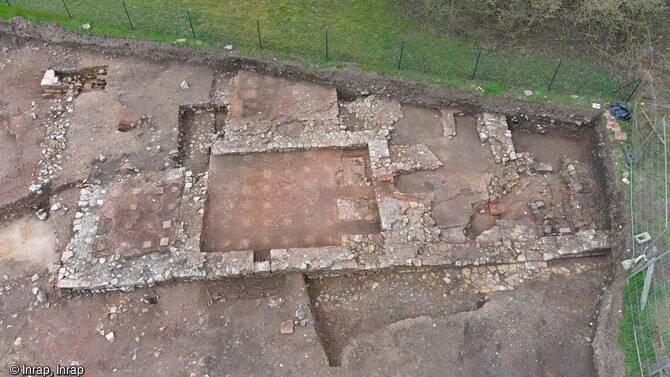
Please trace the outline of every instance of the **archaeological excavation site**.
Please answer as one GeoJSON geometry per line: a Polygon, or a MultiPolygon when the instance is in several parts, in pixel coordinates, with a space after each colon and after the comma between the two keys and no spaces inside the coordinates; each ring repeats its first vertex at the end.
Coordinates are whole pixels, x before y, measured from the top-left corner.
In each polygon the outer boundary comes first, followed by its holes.
{"type": "MultiPolygon", "coordinates": [[[[40,182],[34,182],[33,191],[52,190],[53,186],[81,185],[70,237],[63,251],[57,281],[58,288],[97,290],[133,289],[176,279],[214,279],[295,272],[317,276],[382,272],[386,269],[420,269],[433,266],[471,267],[484,274],[468,282],[484,292],[512,289],[526,275],[547,267],[547,261],[605,254],[610,250],[603,178],[596,151],[598,142],[596,132],[586,125],[529,122],[524,113],[512,117],[483,111],[476,113],[448,107],[435,109],[412,106],[372,94],[344,100],[333,87],[292,81],[246,71],[182,80],[185,101],[162,114],[141,114],[104,92],[116,86],[107,66],[106,86],[68,95],[62,115],[53,120],[66,124],[74,135],[62,151],[55,144],[45,154],[56,157],[40,169],[40,182]],[[61,161],[55,156],[71,147],[91,143],[85,129],[93,124],[107,133],[91,157],[61,161]],[[157,167],[141,166],[126,155],[130,143],[137,143],[137,153],[154,157],[157,167]],[[156,128],[158,115],[164,119],[165,133],[156,128]],[[81,173],[67,178],[67,170],[81,173]]],[[[49,84],[44,93],[52,95],[54,85],[49,84]]]]}
{"type": "Polygon", "coordinates": [[[89,375],[260,376],[268,375],[371,376],[596,376],[597,352],[607,353],[611,335],[598,329],[607,325],[607,291],[615,275],[611,259],[622,247],[618,214],[623,196],[612,182],[611,142],[602,112],[460,94],[405,80],[345,69],[320,69],[230,55],[194,56],[173,46],[143,45],[132,47],[107,39],[80,41],[66,32],[51,39],[28,27],[23,38],[1,35],[0,149],[4,157],[0,163],[0,323],[3,327],[0,364],[82,365],[89,375]]]}

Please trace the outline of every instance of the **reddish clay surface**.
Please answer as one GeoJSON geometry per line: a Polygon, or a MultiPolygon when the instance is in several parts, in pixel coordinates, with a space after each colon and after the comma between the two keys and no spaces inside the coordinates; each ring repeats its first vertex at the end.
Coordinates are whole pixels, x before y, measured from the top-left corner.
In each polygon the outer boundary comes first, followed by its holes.
{"type": "Polygon", "coordinates": [[[351,184],[353,180],[337,178],[356,176],[346,169],[352,166],[345,160],[355,158],[365,158],[366,150],[346,151],[323,150],[288,153],[218,156],[212,156],[210,166],[210,190],[205,218],[204,241],[205,251],[261,250],[274,248],[307,247],[339,245],[343,234],[366,234],[379,232],[379,223],[364,221],[338,221],[337,198],[374,198],[374,187],[366,184],[364,177],[359,177],[358,182],[351,184]]]}
{"type": "Polygon", "coordinates": [[[96,251],[106,251],[115,253],[125,256],[139,255],[157,251],[166,251],[175,241],[178,226],[175,222],[176,213],[179,206],[182,189],[182,183],[176,179],[168,182],[158,181],[141,176],[131,180],[125,181],[110,190],[108,200],[103,204],[101,221],[97,233],[95,247],[96,251]]]}
{"type": "Polygon", "coordinates": [[[298,120],[319,119],[336,119],[338,112],[338,102],[336,89],[306,82],[298,82],[244,71],[234,77],[234,88],[232,92],[230,119],[253,121],[288,119],[298,120]]]}

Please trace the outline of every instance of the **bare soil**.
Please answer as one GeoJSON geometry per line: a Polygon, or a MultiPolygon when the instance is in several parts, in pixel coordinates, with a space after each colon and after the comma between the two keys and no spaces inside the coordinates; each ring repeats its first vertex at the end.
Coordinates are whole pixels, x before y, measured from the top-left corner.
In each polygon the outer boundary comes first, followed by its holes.
{"type": "MultiPolygon", "coordinates": [[[[390,324],[381,331],[360,326],[353,320],[348,323],[359,332],[344,350],[342,365],[347,369],[371,369],[376,376],[399,375],[510,376],[597,376],[592,361],[593,351],[590,345],[593,339],[596,313],[604,283],[603,261],[595,259],[567,265],[555,264],[552,273],[545,279],[530,281],[522,288],[511,292],[497,292],[486,297],[486,303],[479,309],[448,315],[450,311],[459,307],[458,302],[439,299],[439,294],[444,291],[437,280],[437,291],[429,297],[436,301],[445,303],[447,307],[422,307],[428,300],[414,300],[412,293],[422,299],[424,293],[434,290],[429,288],[434,280],[429,277],[421,281],[420,274],[385,284],[401,286],[412,280],[418,281],[414,289],[396,290],[395,300],[405,301],[393,311],[380,311],[378,307],[369,306],[355,314],[357,318],[373,311],[383,323],[392,318],[408,318],[390,324]]],[[[339,316],[328,316],[334,321],[343,322],[344,311],[329,305],[321,311],[339,316]]],[[[361,305],[365,306],[368,301],[361,299],[361,305]]],[[[389,294],[385,289],[379,295],[389,294]]]]}
{"type": "Polygon", "coordinates": [[[86,376],[119,376],[131,374],[150,376],[224,376],[303,375],[301,371],[318,371],[324,368],[323,356],[312,328],[297,326],[293,334],[279,334],[280,322],[294,318],[297,305],[308,307],[302,277],[298,275],[291,278],[252,279],[203,283],[168,284],[150,289],[129,293],[70,295],[48,289],[46,277],[33,284],[26,278],[14,282],[14,288],[0,300],[4,330],[1,343],[3,372],[12,364],[48,365],[55,369],[55,364],[70,365],[73,361],[86,368],[86,376]],[[48,294],[51,306],[36,305],[31,289],[33,285],[41,286],[48,294]],[[17,337],[22,337],[22,346],[13,345],[17,337]],[[102,336],[114,333],[113,343],[102,336]]]}
{"type": "MultiPolygon", "coordinates": [[[[272,278],[166,284],[130,293],[80,294],[54,290],[46,259],[11,261],[0,254],[0,323],[6,330],[0,334],[0,369],[13,364],[48,365],[77,363],[86,367],[88,375],[112,376],[138,373],[149,376],[379,375],[570,376],[593,376],[597,365],[604,375],[622,375],[621,357],[615,341],[620,296],[605,290],[606,316],[598,321],[601,298],[616,266],[608,259],[585,259],[579,262],[555,262],[547,279],[529,280],[514,291],[485,295],[444,281],[439,270],[307,280],[298,274],[272,278]],[[48,294],[48,302],[38,303],[32,290],[37,286],[48,294]],[[292,334],[280,334],[281,323],[295,321],[292,334]],[[594,344],[595,326],[603,325],[594,344]],[[113,343],[104,337],[113,331],[113,343]],[[599,356],[594,363],[594,346],[599,356]]],[[[535,120],[554,118],[559,126],[576,120],[588,125],[598,113],[502,99],[482,98],[428,85],[351,70],[305,68],[298,64],[262,61],[235,53],[219,55],[200,53],[173,45],[85,36],[47,24],[34,25],[17,19],[0,24],[0,46],[7,47],[0,65],[0,77],[13,84],[2,88],[1,116],[12,132],[0,130],[0,147],[10,153],[0,164],[9,189],[15,176],[24,178],[17,188],[34,179],[43,134],[36,131],[48,103],[35,89],[44,70],[52,66],[97,66],[111,59],[106,90],[86,93],[77,98],[79,128],[70,131],[71,152],[50,203],[61,203],[71,210],[53,212],[48,221],[60,252],[68,242],[79,192],[72,187],[86,180],[109,181],[126,172],[122,165],[142,171],[157,171],[179,163],[169,155],[179,144],[179,106],[208,99],[216,70],[234,72],[242,68],[336,87],[340,99],[352,99],[364,90],[402,100],[406,117],[397,124],[393,140],[423,140],[442,161],[455,162],[433,172],[412,173],[395,180],[399,189],[408,193],[436,191],[444,204],[437,211],[438,227],[459,230],[471,222],[474,235],[491,224],[486,212],[472,221],[472,204],[483,198],[486,187],[480,175],[491,162],[478,139],[473,114],[483,109],[513,116],[523,112],[535,120]],[[458,138],[445,141],[435,111],[427,108],[447,105],[461,109],[465,115],[456,117],[458,138]],[[151,119],[146,125],[123,132],[117,128],[127,117],[151,119]],[[32,121],[28,112],[34,99],[37,103],[37,122],[32,121]],[[482,160],[459,158],[481,149],[482,160]],[[95,108],[96,96],[104,97],[107,107],[95,108]],[[190,90],[179,89],[183,80],[189,81],[190,90]],[[153,92],[165,94],[157,99],[145,94],[153,92]]],[[[517,149],[526,148],[546,161],[555,161],[563,150],[585,158],[598,183],[614,181],[613,167],[606,163],[610,146],[601,134],[567,138],[565,148],[555,147],[547,137],[515,132],[517,149]]],[[[314,202],[317,216],[304,226],[334,224],[328,233],[306,240],[314,243],[333,242],[344,228],[332,203],[338,191],[332,179],[339,156],[315,160],[326,181],[307,179],[294,201],[304,201],[322,190],[331,194],[314,202]]],[[[625,219],[620,192],[605,184],[603,227],[617,227],[625,219]]],[[[258,191],[230,190],[220,195],[243,194],[251,212],[262,215],[263,177],[258,177],[258,191]]],[[[258,229],[240,229],[214,233],[211,237],[251,237],[262,243],[258,229]]],[[[292,197],[272,198],[268,219],[280,219],[292,197]]],[[[276,229],[295,242],[306,242],[305,236],[293,227],[276,229]]],[[[263,171],[264,161],[245,162],[256,176],[263,171]]],[[[37,235],[23,231],[19,244],[32,245],[37,235]]],[[[506,213],[521,216],[524,209],[511,202],[506,213]]],[[[202,170],[209,159],[193,160],[194,171],[202,170]]],[[[627,244],[624,237],[614,255],[620,256],[627,244]]],[[[240,112],[241,116],[253,116],[254,105],[240,112]]],[[[195,117],[191,121],[209,125],[210,120],[195,117]]],[[[222,209],[218,216],[225,221],[230,215],[222,209]]],[[[355,198],[369,193],[357,187],[355,198]]],[[[298,168],[289,161],[282,169],[298,168]]],[[[528,202],[522,192],[517,203],[528,202]]],[[[247,213],[237,210],[238,219],[247,213]]]]}
{"type": "MultiPolygon", "coordinates": [[[[3,59],[0,70],[0,82],[4,82],[3,95],[0,99],[0,149],[4,157],[0,160],[0,179],[3,183],[0,189],[0,208],[8,206],[18,198],[23,198],[22,203],[35,206],[39,203],[31,198],[31,193],[28,189],[39,170],[37,163],[41,157],[41,149],[40,145],[44,140],[44,130],[35,127],[36,121],[49,116],[49,108],[51,104],[45,101],[33,101],[41,97],[41,91],[39,87],[41,76],[38,71],[46,69],[49,63],[49,51],[43,51],[40,46],[23,46],[17,51],[3,51],[3,59]]],[[[23,211],[17,210],[17,215],[23,211]]]]}
{"type": "Polygon", "coordinates": [[[535,125],[528,123],[512,128],[514,141],[516,148],[520,151],[524,151],[531,152],[540,161],[548,163],[555,167],[561,166],[561,157],[568,156],[577,160],[585,161],[589,161],[591,156],[587,148],[589,147],[588,138],[583,136],[586,132],[579,133],[577,129],[570,132],[562,132],[555,127],[545,126],[545,133],[541,134],[531,128],[535,125]],[[561,143],[555,143],[555,136],[561,137],[561,143]]]}
{"type": "Polygon", "coordinates": [[[70,295],[62,291],[52,291],[45,276],[34,282],[28,276],[3,282],[3,287],[12,287],[2,295],[0,321],[7,330],[2,334],[0,363],[4,369],[13,364],[49,365],[77,363],[85,367],[89,376],[118,376],[135,373],[151,376],[175,375],[222,376],[306,375],[329,376],[446,375],[491,376],[594,376],[592,343],[600,295],[607,282],[603,259],[584,260],[580,263],[556,264],[548,279],[531,281],[513,291],[482,295],[459,289],[457,280],[446,285],[439,270],[401,274],[383,274],[345,278],[308,279],[308,287],[301,276],[168,284],[128,293],[70,295]],[[31,290],[36,285],[48,293],[50,307],[37,303],[31,290]],[[292,334],[280,334],[280,324],[288,320],[298,321],[292,334]],[[296,311],[304,313],[304,328],[299,322],[296,311]],[[104,335],[114,332],[114,342],[109,342],[104,335]],[[14,345],[19,336],[21,345],[14,345]]]}
{"type": "Polygon", "coordinates": [[[472,204],[488,200],[487,186],[483,174],[494,166],[494,162],[489,148],[479,140],[476,128],[476,122],[473,116],[455,116],[457,136],[451,140],[444,137],[439,111],[432,109],[403,106],[404,118],[397,122],[392,139],[393,143],[425,143],[438,158],[444,163],[443,167],[433,171],[423,171],[397,176],[395,183],[400,192],[411,193],[435,192],[434,216],[438,226],[443,229],[448,236],[450,228],[461,232],[470,220],[473,209],[472,204]]]}

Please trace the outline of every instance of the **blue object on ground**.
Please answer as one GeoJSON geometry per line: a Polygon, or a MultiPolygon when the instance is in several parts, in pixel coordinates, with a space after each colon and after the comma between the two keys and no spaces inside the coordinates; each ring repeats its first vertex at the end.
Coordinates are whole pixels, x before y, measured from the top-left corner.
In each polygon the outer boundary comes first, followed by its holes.
{"type": "Polygon", "coordinates": [[[616,105],[612,105],[608,108],[611,115],[620,120],[629,121],[631,120],[631,112],[624,106],[619,103],[614,104],[616,105]]]}

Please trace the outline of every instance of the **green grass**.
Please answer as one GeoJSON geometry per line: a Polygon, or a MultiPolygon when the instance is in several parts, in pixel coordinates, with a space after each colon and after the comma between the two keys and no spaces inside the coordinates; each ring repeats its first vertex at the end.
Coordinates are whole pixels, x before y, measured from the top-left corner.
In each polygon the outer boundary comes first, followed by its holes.
{"type": "Polygon", "coordinates": [[[638,344],[640,349],[640,357],[644,366],[655,361],[655,356],[648,351],[653,349],[653,338],[647,335],[652,333],[652,328],[650,318],[647,311],[641,311],[639,308],[640,293],[644,282],[645,273],[641,272],[631,278],[624,290],[624,315],[619,327],[619,341],[623,348],[625,353],[625,361],[628,368],[627,377],[637,377],[642,376],[637,351],[638,344]],[[637,334],[637,343],[635,337],[637,334]]]}
{"type": "MultiPolygon", "coordinates": [[[[641,273],[630,279],[624,289],[623,302],[624,310],[624,314],[619,324],[618,335],[618,340],[624,352],[625,360],[627,367],[627,372],[626,377],[639,377],[641,376],[634,331],[635,327],[638,325],[639,319],[635,317],[637,303],[635,293],[635,287],[643,283],[643,273],[641,273]]],[[[631,208],[630,203],[632,192],[632,186],[624,184],[621,179],[624,171],[630,171],[630,167],[627,162],[624,153],[623,145],[626,144],[630,147],[632,147],[633,134],[630,122],[618,121],[622,131],[628,135],[628,140],[623,143],[618,143],[613,141],[613,134],[610,130],[609,134],[614,146],[611,158],[615,162],[616,170],[616,183],[625,195],[627,200],[625,205],[628,215],[631,216],[631,208]]],[[[633,235],[640,232],[636,230],[633,230],[633,235]]]]}
{"type": "MultiPolygon", "coordinates": [[[[653,328],[659,329],[667,344],[670,343],[670,313],[664,312],[670,302],[670,296],[668,292],[670,285],[657,281],[651,287],[647,308],[644,312],[639,309],[639,302],[644,282],[645,273],[639,273],[629,279],[624,291],[624,315],[619,324],[618,339],[625,354],[625,362],[628,367],[627,377],[642,377],[638,356],[634,330],[637,330],[638,340],[640,346],[642,362],[645,367],[657,360],[653,352],[653,328]]],[[[617,167],[617,183],[626,196],[626,203],[630,203],[633,186],[624,184],[621,180],[624,171],[631,171],[623,152],[623,145],[627,144],[631,149],[641,143],[640,136],[633,133],[633,126],[630,122],[618,121],[622,131],[628,135],[628,140],[624,142],[615,142],[611,157],[617,167]]],[[[670,246],[670,231],[664,237],[665,244],[670,246]]],[[[643,124],[644,132],[651,132],[651,126],[643,124]]],[[[632,234],[643,232],[642,228],[632,229],[632,234]]],[[[628,215],[632,217],[630,205],[625,205],[628,215]]],[[[663,173],[658,171],[648,172],[643,173],[658,175],[663,173]]],[[[640,122],[646,122],[640,114],[636,114],[640,122]]],[[[670,129],[668,129],[668,137],[670,141],[670,129]]],[[[648,229],[649,225],[645,224],[644,229],[648,229]]],[[[657,226],[653,229],[660,229],[663,227],[657,226]]],[[[670,259],[666,256],[665,264],[670,259]]],[[[613,133],[609,132],[610,137],[613,138],[613,133]]],[[[655,154],[652,158],[660,158],[655,154]]],[[[632,184],[639,184],[637,181],[632,184]]],[[[667,114],[666,119],[670,118],[667,114]]]]}
{"type": "MultiPolygon", "coordinates": [[[[642,364],[645,369],[651,364],[657,361],[657,356],[654,351],[655,340],[659,336],[663,338],[666,345],[670,342],[670,321],[665,311],[670,300],[668,293],[669,286],[656,276],[652,282],[645,310],[640,309],[640,296],[644,282],[646,272],[640,272],[630,278],[624,290],[624,315],[620,323],[618,338],[625,352],[625,361],[628,367],[627,377],[641,377],[640,362],[638,358],[637,347],[639,347],[642,364]],[[634,336],[637,335],[637,344],[634,336]]],[[[648,375],[646,369],[644,375],[648,375]]]]}
{"type": "Polygon", "coordinates": [[[131,30],[121,0],[65,0],[75,20],[69,20],[63,3],[58,0],[9,0],[12,6],[0,5],[0,16],[6,19],[17,14],[36,20],[56,21],[71,29],[80,30],[83,23],[91,23],[90,33],[172,42],[179,38],[188,38],[188,44],[195,47],[186,10],[191,10],[196,37],[204,43],[199,48],[216,51],[231,43],[237,50],[256,56],[300,61],[306,64],[340,67],[349,65],[386,75],[400,75],[418,80],[438,83],[446,87],[470,91],[484,90],[483,95],[523,97],[522,91],[529,88],[536,93],[532,100],[586,107],[593,101],[607,101],[610,90],[621,85],[623,81],[614,79],[613,71],[590,62],[559,56],[541,56],[524,53],[483,51],[475,80],[470,80],[479,49],[447,36],[437,34],[405,18],[394,1],[380,0],[305,0],[301,1],[277,0],[233,1],[215,0],[127,0],[126,4],[135,28],[131,30]],[[563,63],[551,90],[546,89],[560,59],[563,63]],[[396,70],[402,40],[406,40],[401,71],[396,70]],[[329,61],[325,59],[325,28],[329,31],[329,61]],[[260,24],[263,49],[258,48],[257,20],[260,24]],[[581,96],[576,100],[569,98],[574,94],[581,96]]]}
{"type": "Polygon", "coordinates": [[[626,377],[637,377],[641,376],[636,346],[634,331],[636,324],[633,316],[635,308],[631,298],[632,292],[628,289],[624,289],[624,314],[620,323],[618,340],[622,347],[625,355],[625,362],[628,367],[626,377]]]}

